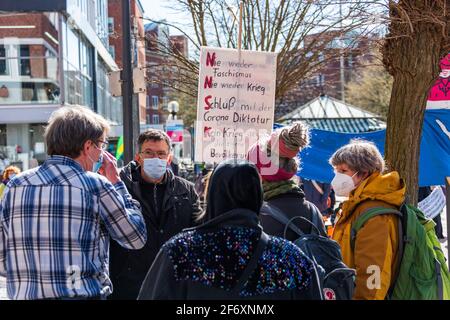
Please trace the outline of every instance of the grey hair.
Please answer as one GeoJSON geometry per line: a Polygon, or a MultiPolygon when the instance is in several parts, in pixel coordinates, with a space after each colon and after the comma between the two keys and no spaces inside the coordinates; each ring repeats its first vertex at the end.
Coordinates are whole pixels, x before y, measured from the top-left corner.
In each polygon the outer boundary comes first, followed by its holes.
{"type": "Polygon", "coordinates": [[[297,158],[299,157],[291,158],[280,157],[279,160],[279,167],[283,169],[287,172],[293,173],[297,173],[300,167],[300,160],[297,158]]]}
{"type": "Polygon", "coordinates": [[[329,163],[334,167],[341,164],[345,164],[352,170],[358,172],[359,177],[365,173],[371,174],[375,172],[384,172],[385,168],[385,163],[381,154],[375,144],[369,141],[358,139],[352,139],[350,143],[340,148],[333,154],[329,160],[329,163]]]}
{"type": "Polygon", "coordinates": [[[76,105],[62,107],[52,113],[49,120],[44,134],[48,155],[60,155],[75,158],[79,156],[84,146],[85,142],[90,140],[97,143],[104,133],[108,133],[110,126],[107,120],[86,107],[76,105]]]}

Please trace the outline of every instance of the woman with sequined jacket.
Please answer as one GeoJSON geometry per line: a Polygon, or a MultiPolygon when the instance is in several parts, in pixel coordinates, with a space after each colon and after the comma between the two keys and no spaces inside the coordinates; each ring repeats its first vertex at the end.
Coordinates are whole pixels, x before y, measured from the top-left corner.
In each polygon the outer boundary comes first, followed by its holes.
{"type": "Polygon", "coordinates": [[[316,265],[308,258],[292,243],[281,238],[269,236],[262,231],[258,217],[263,201],[263,193],[260,178],[256,167],[247,161],[224,161],[214,170],[208,188],[207,198],[206,223],[200,226],[184,230],[164,244],[148,273],[141,289],[138,299],[282,299],[322,299],[322,292],[317,275],[316,265]]]}

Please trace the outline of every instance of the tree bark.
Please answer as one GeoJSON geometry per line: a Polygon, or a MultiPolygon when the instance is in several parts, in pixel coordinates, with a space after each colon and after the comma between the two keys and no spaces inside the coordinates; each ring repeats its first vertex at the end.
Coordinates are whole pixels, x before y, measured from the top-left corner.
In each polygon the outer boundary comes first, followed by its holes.
{"type": "Polygon", "coordinates": [[[439,72],[439,62],[442,54],[445,37],[441,26],[431,20],[424,20],[423,15],[429,13],[438,16],[443,13],[435,10],[443,10],[436,3],[420,0],[405,0],[392,5],[390,10],[391,20],[388,37],[383,48],[383,62],[394,79],[388,114],[385,150],[385,157],[389,170],[398,171],[401,177],[405,180],[407,189],[407,202],[417,205],[418,189],[418,176],[420,148],[423,121],[428,93],[439,72]]]}

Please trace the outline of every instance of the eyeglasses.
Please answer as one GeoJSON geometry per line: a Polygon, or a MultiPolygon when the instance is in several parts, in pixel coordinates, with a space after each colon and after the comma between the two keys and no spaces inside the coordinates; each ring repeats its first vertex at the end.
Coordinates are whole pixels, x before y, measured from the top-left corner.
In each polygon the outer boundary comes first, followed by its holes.
{"type": "Polygon", "coordinates": [[[106,150],[108,146],[109,142],[107,141],[98,140],[98,141],[96,142],[101,144],[100,147],[102,150],[106,150]]]}
{"type": "Polygon", "coordinates": [[[169,154],[163,151],[155,152],[150,150],[146,150],[142,152],[139,153],[145,158],[153,158],[158,157],[159,159],[163,159],[167,158],[168,155],[169,154]]]}

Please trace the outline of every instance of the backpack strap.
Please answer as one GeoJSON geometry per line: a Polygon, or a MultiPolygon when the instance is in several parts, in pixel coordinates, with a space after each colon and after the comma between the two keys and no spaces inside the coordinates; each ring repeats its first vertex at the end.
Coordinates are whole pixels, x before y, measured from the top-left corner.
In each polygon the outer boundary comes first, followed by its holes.
{"type": "Polygon", "coordinates": [[[398,245],[397,258],[393,279],[387,294],[387,297],[391,297],[396,283],[399,271],[404,249],[403,224],[402,220],[403,214],[401,211],[395,209],[380,207],[374,207],[368,209],[359,216],[353,223],[351,229],[351,248],[354,252],[356,238],[358,231],[364,226],[367,221],[376,216],[381,215],[389,215],[389,214],[397,216],[399,218],[398,227],[398,245]]]}
{"type": "Polygon", "coordinates": [[[312,215],[312,224],[314,225],[318,235],[321,235],[325,237],[328,237],[328,235],[324,226],[322,217],[321,213],[317,207],[311,203],[312,215]]]}
{"type": "MultiPolygon", "coordinates": [[[[353,223],[351,229],[351,247],[354,251],[355,242],[358,231],[364,226],[367,221],[376,216],[381,215],[387,215],[392,214],[397,216],[400,218],[402,217],[402,213],[396,209],[392,209],[381,207],[374,207],[370,208],[361,214],[353,223]]],[[[401,240],[401,238],[398,239],[401,240]]]]}
{"type": "Polygon", "coordinates": [[[296,226],[292,224],[292,220],[297,217],[293,217],[295,218],[289,220],[285,214],[279,209],[275,206],[273,205],[269,205],[266,201],[263,205],[262,209],[268,213],[272,217],[283,225],[287,226],[285,227],[284,237],[285,239],[286,234],[286,227],[289,227],[299,236],[303,236],[305,234],[301,229],[296,226]]]}
{"type": "Polygon", "coordinates": [[[438,260],[435,257],[435,270],[437,277],[437,290],[438,300],[444,300],[444,295],[443,280],[441,270],[441,266],[438,260]]]}
{"type": "Polygon", "coordinates": [[[261,230],[261,234],[254,252],[242,274],[239,278],[237,283],[233,289],[233,292],[238,295],[241,289],[256,268],[260,257],[261,257],[269,241],[269,236],[261,230]]]}
{"type": "Polygon", "coordinates": [[[317,235],[319,235],[323,236],[320,231],[318,227],[312,222],[306,218],[301,216],[295,216],[289,220],[288,224],[286,224],[284,231],[284,238],[286,238],[287,229],[289,228],[293,229],[294,227],[297,228],[294,224],[292,224],[294,220],[298,219],[303,221],[311,225],[313,231],[314,230],[317,235]]]}
{"type": "Polygon", "coordinates": [[[300,229],[300,228],[293,224],[293,221],[297,219],[302,220],[310,225],[311,225],[313,231],[315,231],[317,235],[325,236],[327,235],[320,231],[319,222],[319,213],[318,209],[312,211],[312,222],[308,219],[304,217],[300,216],[295,216],[290,219],[278,208],[274,204],[269,204],[265,202],[262,207],[261,212],[266,212],[276,220],[285,226],[283,237],[286,238],[286,234],[288,229],[289,228],[296,233],[299,237],[307,234],[300,229]]]}

